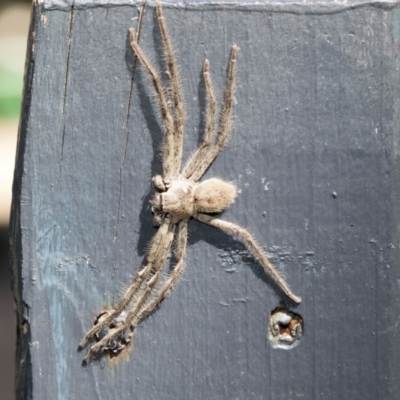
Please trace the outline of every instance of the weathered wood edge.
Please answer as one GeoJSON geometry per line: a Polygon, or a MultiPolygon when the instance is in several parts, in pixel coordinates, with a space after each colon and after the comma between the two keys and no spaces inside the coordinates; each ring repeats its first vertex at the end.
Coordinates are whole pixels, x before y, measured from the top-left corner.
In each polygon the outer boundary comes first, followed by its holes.
{"type": "MultiPolygon", "coordinates": [[[[168,0],[164,6],[169,8],[174,7],[185,7],[185,9],[191,9],[200,7],[205,10],[212,9],[222,9],[229,7],[241,10],[241,9],[262,10],[272,12],[279,12],[299,14],[331,14],[361,7],[370,6],[385,9],[391,9],[398,6],[400,0],[354,0],[343,2],[333,2],[325,0],[308,0],[304,1],[294,0],[289,3],[282,0],[263,1],[249,0],[217,0],[213,1],[199,0],[188,1],[172,0],[168,0]]],[[[84,9],[96,7],[114,7],[130,5],[136,5],[145,3],[151,6],[155,4],[155,0],[147,2],[134,0],[126,0],[122,2],[117,0],[99,0],[95,1],[91,0],[35,0],[35,3],[42,5],[44,10],[63,10],[68,11],[72,6],[76,9],[84,9]]]]}
{"type": "Polygon", "coordinates": [[[11,282],[14,296],[16,321],[16,364],[15,387],[16,399],[32,399],[31,387],[32,381],[32,367],[30,357],[30,337],[29,308],[23,300],[23,289],[24,283],[22,266],[24,262],[23,251],[23,227],[26,226],[21,219],[22,188],[24,184],[24,160],[27,136],[26,133],[29,122],[29,114],[31,103],[31,95],[32,83],[35,71],[35,52],[33,51],[35,43],[35,37],[34,33],[38,28],[38,18],[42,7],[35,2],[31,6],[31,17],[27,45],[24,80],[23,95],[19,128],[13,186],[12,192],[13,198],[11,210],[9,231],[10,235],[11,282]]]}

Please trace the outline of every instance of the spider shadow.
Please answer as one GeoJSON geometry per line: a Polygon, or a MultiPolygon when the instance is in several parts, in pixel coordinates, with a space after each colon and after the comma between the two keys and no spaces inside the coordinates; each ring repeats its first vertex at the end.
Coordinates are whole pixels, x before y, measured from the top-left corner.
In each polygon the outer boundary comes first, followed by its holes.
{"type": "MultiPolygon", "coordinates": [[[[136,80],[136,86],[139,96],[140,106],[151,138],[153,151],[153,157],[151,161],[151,178],[156,175],[162,173],[161,147],[163,142],[163,129],[157,121],[157,116],[155,111],[144,81],[142,76],[145,71],[140,71],[139,74],[140,78],[136,80]]],[[[151,211],[150,201],[155,192],[151,179],[150,178],[148,188],[142,199],[142,204],[139,216],[140,226],[140,231],[137,249],[139,255],[142,256],[145,254],[152,237],[156,231],[153,226],[153,217],[151,211]]]]}
{"type": "Polygon", "coordinates": [[[206,127],[206,117],[207,109],[206,111],[207,102],[206,98],[207,98],[206,88],[203,73],[203,69],[202,67],[199,74],[198,97],[199,107],[201,111],[201,116],[199,120],[198,131],[199,132],[197,140],[197,147],[200,146],[203,141],[203,139],[206,127]]]}

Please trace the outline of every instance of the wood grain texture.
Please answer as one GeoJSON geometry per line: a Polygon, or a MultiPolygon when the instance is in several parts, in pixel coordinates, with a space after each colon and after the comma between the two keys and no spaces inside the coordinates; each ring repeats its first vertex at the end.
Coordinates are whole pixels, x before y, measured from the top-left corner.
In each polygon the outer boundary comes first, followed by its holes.
{"type": "MultiPolygon", "coordinates": [[[[298,3],[296,10],[279,2],[261,4],[211,5],[200,2],[163,8],[181,71],[187,112],[184,158],[198,145],[204,128],[205,92],[201,66],[207,57],[220,102],[232,43],[239,45],[235,115],[231,141],[206,174],[234,182],[241,192],[222,218],[248,228],[264,247],[303,303],[294,309],[304,320],[306,330],[299,346],[289,351],[272,350],[265,333],[270,312],[280,304],[292,306],[235,238],[191,220],[186,273],[167,301],[139,327],[130,357],[111,368],[105,358],[82,367],[83,353],[76,349],[96,314],[105,306],[117,301],[141,264],[147,244],[154,233],[149,203],[152,176],[162,170],[158,156],[164,128],[152,100],[151,81],[135,63],[128,39],[128,28],[137,24],[136,3],[78,2],[47,1],[34,3],[15,178],[11,232],[13,273],[18,325],[17,399],[225,399],[396,399],[400,396],[399,323],[400,278],[399,241],[399,121],[400,93],[399,64],[400,12],[387,2],[337,8],[323,2],[298,3]]],[[[162,68],[161,45],[153,4],[146,7],[139,43],[157,66],[162,68]]]]}

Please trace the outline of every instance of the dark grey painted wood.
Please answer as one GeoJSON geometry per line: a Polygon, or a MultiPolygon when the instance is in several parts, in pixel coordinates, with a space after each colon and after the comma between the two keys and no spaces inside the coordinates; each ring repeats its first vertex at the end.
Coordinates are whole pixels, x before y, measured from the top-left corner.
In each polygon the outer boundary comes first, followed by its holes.
{"type": "MultiPolygon", "coordinates": [[[[181,70],[187,110],[185,153],[186,158],[200,141],[205,103],[201,69],[204,58],[209,57],[217,94],[221,98],[231,43],[239,44],[235,121],[230,142],[207,173],[235,182],[241,192],[236,202],[222,217],[248,228],[260,241],[303,303],[294,309],[237,240],[194,221],[190,224],[190,243],[185,276],[160,309],[140,326],[130,357],[111,368],[105,358],[82,367],[83,352],[76,351],[79,342],[101,308],[116,301],[141,264],[147,244],[154,233],[148,201],[152,192],[150,177],[160,171],[159,152],[163,128],[151,101],[152,93],[149,79],[139,68],[133,71],[133,56],[128,43],[127,29],[138,22],[135,3],[117,6],[107,2],[89,3],[48,0],[34,4],[23,110],[17,158],[12,216],[12,255],[18,329],[18,398],[35,399],[298,399],[396,399],[400,397],[399,322],[400,275],[399,252],[399,118],[400,96],[399,61],[400,13],[391,2],[331,4],[325,1],[286,5],[284,1],[265,4],[206,5],[200,2],[163,8],[181,70]],[[265,334],[270,311],[284,303],[303,317],[306,327],[300,345],[290,351],[272,350],[265,334]]],[[[158,67],[160,42],[153,5],[146,7],[140,43],[158,67]]]]}

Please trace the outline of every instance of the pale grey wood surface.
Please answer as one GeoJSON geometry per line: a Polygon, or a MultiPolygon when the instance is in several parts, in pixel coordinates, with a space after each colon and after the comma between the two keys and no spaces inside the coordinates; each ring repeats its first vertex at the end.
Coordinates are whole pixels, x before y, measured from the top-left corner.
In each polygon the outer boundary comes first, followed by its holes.
{"type": "MultiPolygon", "coordinates": [[[[312,2],[286,4],[282,1],[253,4],[249,2],[163,6],[181,70],[187,114],[184,156],[188,156],[199,142],[204,123],[205,97],[202,69],[203,60],[208,57],[219,100],[222,94],[231,44],[240,45],[234,125],[231,140],[207,174],[233,181],[241,191],[235,203],[222,217],[249,229],[260,241],[295,292],[303,298],[301,306],[293,307],[236,239],[192,220],[186,273],[168,300],[139,328],[130,357],[111,369],[105,358],[82,367],[83,352],[77,352],[77,345],[102,307],[117,301],[143,260],[146,245],[155,233],[148,201],[152,193],[151,177],[160,171],[159,151],[164,128],[153,105],[150,81],[140,68],[134,69],[127,29],[137,23],[136,3],[76,2],[47,1],[34,3],[22,119],[17,160],[12,223],[12,256],[18,327],[18,399],[157,399],[276,399],[396,399],[400,397],[399,322],[400,275],[399,250],[399,59],[400,15],[393,2],[349,3],[312,2]],[[282,303],[303,316],[306,331],[299,345],[290,351],[272,350],[266,335],[269,312],[282,303]]],[[[153,3],[147,5],[139,42],[157,66],[161,67],[159,34],[153,3]]]]}

